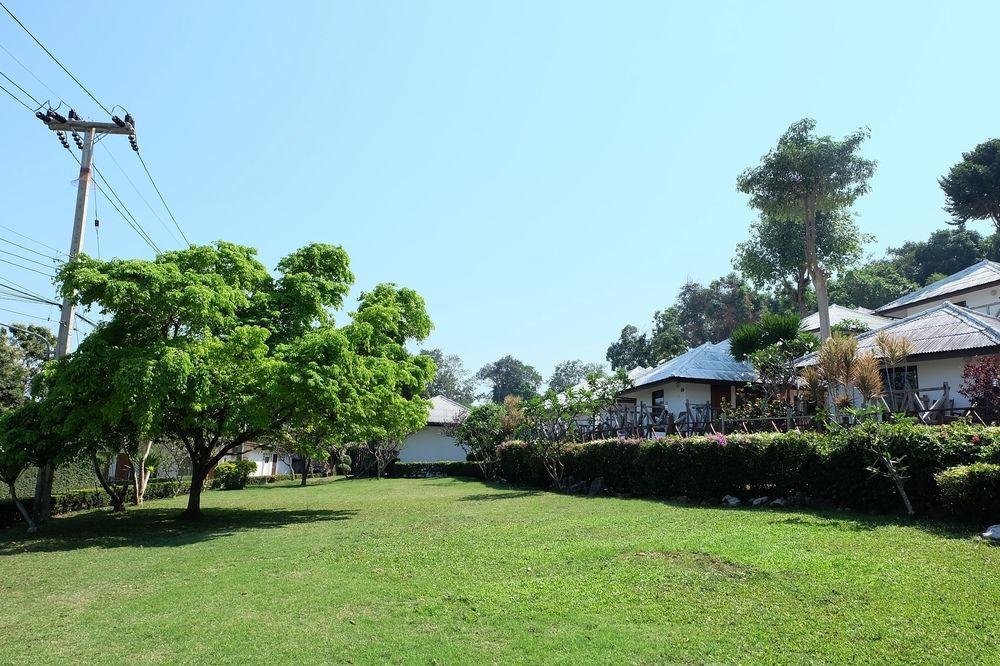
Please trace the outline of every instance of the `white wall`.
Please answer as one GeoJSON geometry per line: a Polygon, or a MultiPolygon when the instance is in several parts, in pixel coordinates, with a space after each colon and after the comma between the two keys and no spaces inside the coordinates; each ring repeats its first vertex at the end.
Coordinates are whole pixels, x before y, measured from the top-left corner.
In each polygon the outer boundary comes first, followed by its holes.
{"type": "Polygon", "coordinates": [[[466,461],[466,452],[455,442],[454,438],[445,434],[443,427],[429,425],[410,435],[405,439],[399,455],[399,461],[407,462],[466,461]]]}
{"type": "MultiPolygon", "coordinates": [[[[956,408],[969,407],[970,401],[960,392],[963,383],[962,374],[966,364],[972,358],[952,358],[929,361],[923,361],[915,363],[917,370],[920,388],[942,386],[946,382],[950,388],[950,392],[956,408]]],[[[941,392],[934,392],[926,394],[933,401],[940,397],[941,392]]]]}
{"type": "MultiPolygon", "coordinates": [[[[654,390],[663,390],[668,411],[676,416],[685,410],[687,400],[694,404],[698,403],[703,404],[711,401],[711,385],[706,383],[674,382],[667,383],[645,387],[639,387],[630,391],[623,393],[622,397],[635,398],[638,406],[642,404],[652,406],[652,394],[654,390]]],[[[734,400],[735,386],[730,391],[730,401],[734,400]]]]}
{"type": "Polygon", "coordinates": [[[993,306],[985,310],[976,311],[995,316],[1000,315],[1000,305],[996,305],[1000,300],[1000,287],[993,287],[973,292],[967,294],[955,295],[910,307],[892,315],[900,318],[921,312],[941,304],[947,300],[954,304],[965,300],[967,308],[975,308],[983,306],[993,306]]]}

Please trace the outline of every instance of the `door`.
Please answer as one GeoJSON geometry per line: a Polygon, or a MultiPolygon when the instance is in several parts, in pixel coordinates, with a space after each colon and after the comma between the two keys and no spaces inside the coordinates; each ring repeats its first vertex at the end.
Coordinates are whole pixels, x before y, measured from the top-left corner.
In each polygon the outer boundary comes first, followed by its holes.
{"type": "Polygon", "coordinates": [[[710,386],[711,392],[711,404],[714,410],[721,409],[724,401],[728,405],[731,401],[731,390],[729,385],[723,385],[713,384],[710,386]]]}

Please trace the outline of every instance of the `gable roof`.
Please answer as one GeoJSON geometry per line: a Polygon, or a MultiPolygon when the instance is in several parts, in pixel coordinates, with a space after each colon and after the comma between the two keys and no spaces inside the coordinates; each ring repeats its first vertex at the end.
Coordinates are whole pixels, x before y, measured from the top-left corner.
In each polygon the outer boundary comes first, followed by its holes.
{"type": "Polygon", "coordinates": [[[448,425],[453,423],[459,418],[467,414],[469,410],[464,406],[442,395],[438,395],[430,398],[431,406],[427,420],[427,425],[448,425]]]}
{"type": "MultiPolygon", "coordinates": [[[[881,316],[866,308],[849,308],[832,303],[829,307],[831,327],[849,319],[856,320],[868,326],[870,330],[879,329],[895,320],[881,316]]],[[[819,313],[817,312],[802,319],[800,329],[809,332],[816,332],[820,331],[819,313]]]]}
{"type": "Polygon", "coordinates": [[[910,306],[929,301],[945,298],[949,296],[995,285],[1000,285],[1000,263],[984,260],[965,269],[897,299],[876,309],[875,313],[889,313],[910,306]]]}
{"type": "MultiPolygon", "coordinates": [[[[940,305],[893,322],[878,331],[871,331],[857,337],[859,353],[870,351],[875,352],[875,339],[880,332],[884,331],[893,335],[909,339],[913,347],[912,356],[987,349],[1000,347],[1000,319],[945,302],[940,305]]],[[[815,364],[818,354],[814,352],[799,359],[795,364],[800,367],[815,364]]]]}
{"type": "Polygon", "coordinates": [[[633,378],[633,383],[635,387],[671,380],[689,380],[739,382],[755,381],[757,376],[751,364],[735,360],[731,355],[729,339],[716,344],[706,343],[644,372],[633,378]]]}

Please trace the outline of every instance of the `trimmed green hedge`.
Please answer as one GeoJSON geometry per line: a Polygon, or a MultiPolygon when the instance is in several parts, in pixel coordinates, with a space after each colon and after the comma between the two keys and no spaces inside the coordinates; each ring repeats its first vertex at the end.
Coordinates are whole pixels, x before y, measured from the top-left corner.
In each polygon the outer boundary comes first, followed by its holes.
{"type": "Polygon", "coordinates": [[[1000,520],[1000,465],[985,463],[977,463],[970,465],[953,467],[937,475],[936,479],[940,489],[942,505],[953,516],[991,521],[1000,520]]]}
{"type": "MultiPolygon", "coordinates": [[[[614,492],[665,498],[682,496],[718,501],[726,494],[742,498],[805,496],[814,502],[874,511],[899,511],[900,500],[891,481],[868,470],[876,461],[866,446],[870,431],[862,428],[829,433],[771,433],[644,440],[618,439],[564,445],[562,456],[566,478],[578,483],[603,478],[604,487],[614,492]]],[[[991,454],[1000,440],[1000,429],[959,424],[931,427],[900,423],[879,425],[875,431],[895,457],[900,457],[909,477],[905,485],[913,503],[924,510],[941,504],[936,475],[950,467],[978,462],[991,454]]],[[[551,485],[542,462],[540,443],[516,441],[503,444],[499,450],[502,477],[514,483],[543,487],[551,485]]]]}
{"type": "Polygon", "coordinates": [[[475,462],[459,461],[413,462],[404,462],[396,461],[387,470],[387,477],[400,478],[463,477],[483,478],[481,469],[475,462]]]}
{"type": "MultiPolygon", "coordinates": [[[[52,515],[58,515],[73,512],[110,506],[110,499],[104,490],[79,489],[52,494],[52,515]]],[[[174,480],[150,480],[143,499],[148,500],[170,497],[188,493],[190,489],[190,481],[182,483],[174,480]]],[[[0,527],[6,527],[23,520],[13,502],[9,500],[0,501],[0,527]]],[[[22,502],[30,511],[33,505],[32,497],[20,498],[22,502]]],[[[134,498],[134,491],[130,485],[127,501],[131,502],[134,498]]]]}

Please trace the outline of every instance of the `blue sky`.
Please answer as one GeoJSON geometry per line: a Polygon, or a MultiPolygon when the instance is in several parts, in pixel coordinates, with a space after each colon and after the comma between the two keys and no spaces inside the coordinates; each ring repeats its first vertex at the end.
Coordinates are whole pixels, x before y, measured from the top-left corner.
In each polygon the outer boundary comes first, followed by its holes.
{"type": "MultiPolygon", "coordinates": [[[[878,237],[872,254],[909,239],[922,239],[946,220],[937,179],[974,144],[998,135],[995,26],[1000,22],[998,3],[840,2],[836,3],[498,2],[140,2],[125,11],[55,12],[51,3],[4,1],[105,105],[122,104],[135,116],[142,151],[185,232],[195,243],[223,239],[256,246],[268,266],[295,248],[314,240],[341,244],[350,252],[359,290],[390,280],[423,293],[437,329],[426,344],[460,355],[470,369],[512,353],[548,375],[554,363],[569,358],[604,361],[604,351],[626,322],[646,327],[654,310],[668,306],[685,279],[707,281],[729,271],[732,252],[754,217],[734,185],[740,171],[756,163],[789,124],[805,116],[817,118],[821,132],[841,135],[861,125],[872,129],[865,153],[880,163],[869,194],[857,206],[861,226],[878,237]]],[[[73,163],[42,124],[0,92],[2,224],[62,249],[67,245],[75,192],[73,163]]],[[[6,15],[0,14],[0,42],[48,86],[89,118],[103,113],[6,15]]],[[[101,147],[96,164],[160,246],[178,246],[101,147]]],[[[151,256],[136,234],[100,198],[101,256],[151,256]]],[[[170,224],[125,139],[111,137],[105,144],[162,220],[170,224]]],[[[0,68],[41,100],[53,95],[1,50],[0,68]]],[[[50,294],[46,277],[0,263],[0,277],[50,294]]],[[[1,307],[57,319],[47,306],[2,302],[1,307]]],[[[92,227],[85,248],[97,253],[92,227]]]]}

